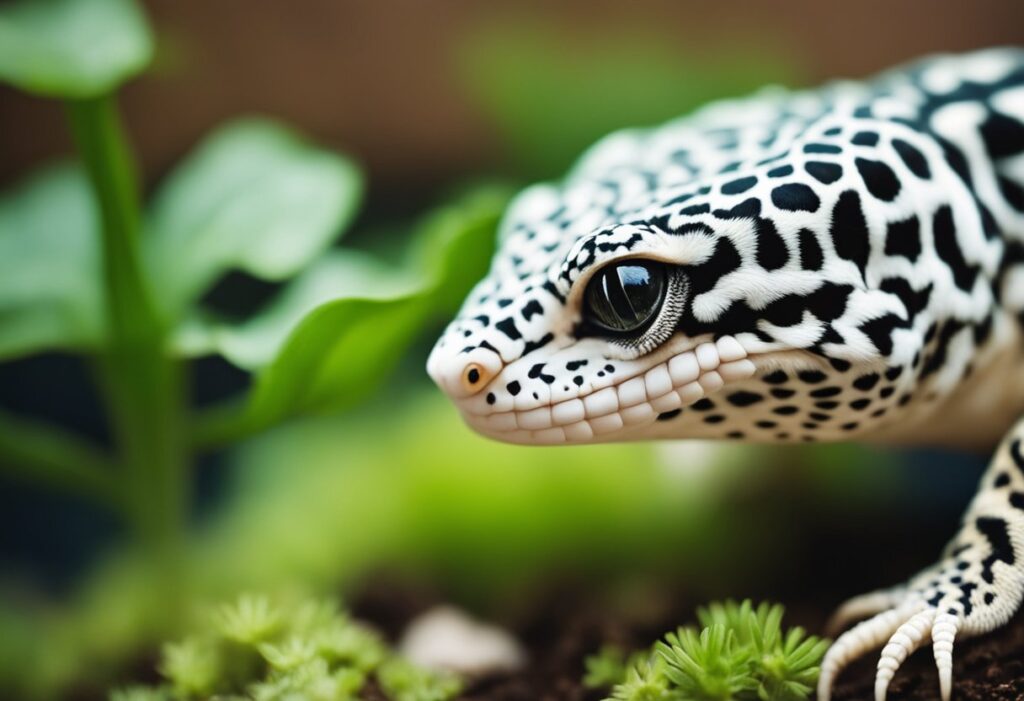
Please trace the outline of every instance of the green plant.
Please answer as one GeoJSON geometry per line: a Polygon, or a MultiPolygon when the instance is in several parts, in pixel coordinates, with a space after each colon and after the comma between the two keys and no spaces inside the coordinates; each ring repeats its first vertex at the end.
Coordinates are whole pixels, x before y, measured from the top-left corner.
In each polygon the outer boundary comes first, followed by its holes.
{"type": "MultiPolygon", "coordinates": [[[[478,190],[427,218],[414,235],[417,254],[395,268],[364,252],[332,247],[357,212],[363,187],[360,170],[349,158],[319,149],[280,124],[264,119],[237,120],[213,132],[157,189],[148,208],[142,206],[133,158],[118,113],[115,90],[147,65],[153,53],[153,38],[143,15],[131,0],[20,0],[0,6],[0,78],[24,91],[63,102],[78,153],[78,162],[46,168],[0,198],[0,362],[54,350],[79,353],[89,362],[110,421],[112,450],[53,426],[0,413],[0,466],[11,474],[88,497],[123,515],[154,565],[166,594],[176,591],[190,494],[190,471],[196,453],[252,434],[296,416],[332,412],[352,406],[380,383],[424,325],[452,308],[487,266],[495,224],[508,194],[497,188],[478,190]],[[202,411],[191,406],[187,391],[190,359],[217,354],[254,376],[248,394],[202,411]],[[205,306],[202,297],[232,269],[284,286],[281,292],[248,319],[226,319],[205,306]]],[[[173,617],[173,601],[163,608],[173,617]]]]}
{"type": "Polygon", "coordinates": [[[461,684],[455,676],[419,668],[393,653],[374,631],[352,620],[330,602],[305,599],[291,602],[273,601],[265,597],[246,595],[204,617],[203,623],[189,638],[163,646],[159,669],[166,682],[154,687],[133,687],[112,692],[110,701],[191,701],[197,699],[247,699],[253,701],[356,701],[371,679],[390,701],[447,701],[460,692],[461,684]]]}
{"type": "Polygon", "coordinates": [[[651,650],[638,653],[625,662],[621,652],[608,648],[586,661],[587,672],[583,683],[592,688],[611,687],[611,700],[622,701],[799,701],[808,697],[819,674],[819,665],[829,642],[806,634],[799,626],[782,633],[783,606],[763,603],[756,608],[747,600],[742,602],[713,603],[697,612],[702,629],[684,627],[670,633],[651,650]]]}

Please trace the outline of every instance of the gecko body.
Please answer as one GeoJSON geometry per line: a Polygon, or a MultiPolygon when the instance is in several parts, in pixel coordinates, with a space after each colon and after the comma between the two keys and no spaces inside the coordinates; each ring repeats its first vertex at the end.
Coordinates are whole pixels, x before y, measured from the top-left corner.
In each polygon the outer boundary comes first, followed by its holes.
{"type": "Polygon", "coordinates": [[[563,183],[533,186],[515,199],[503,221],[493,265],[433,349],[427,369],[475,430],[501,440],[530,444],[695,438],[758,442],[870,441],[999,448],[958,533],[938,564],[898,587],[856,598],[839,609],[838,625],[865,618],[838,638],[823,662],[819,697],[827,701],[834,677],[848,662],[875,646],[883,646],[875,687],[878,700],[906,655],[931,641],[944,700],[950,697],[954,638],[989,631],[1011,618],[1024,592],[1024,50],[994,49],[965,55],[932,57],[864,82],[838,82],[810,92],[766,91],[751,98],[717,103],[665,126],[614,133],[588,151],[563,183]]]}

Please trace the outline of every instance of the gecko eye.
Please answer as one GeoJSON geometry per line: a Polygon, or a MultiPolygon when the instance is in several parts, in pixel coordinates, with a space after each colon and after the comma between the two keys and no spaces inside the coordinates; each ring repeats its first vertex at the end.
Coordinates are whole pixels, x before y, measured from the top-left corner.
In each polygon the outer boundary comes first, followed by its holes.
{"type": "Polygon", "coordinates": [[[597,272],[588,283],[584,295],[583,318],[600,329],[616,333],[627,333],[639,330],[655,317],[665,297],[667,274],[665,264],[653,261],[629,259],[605,267],[597,272]]]}

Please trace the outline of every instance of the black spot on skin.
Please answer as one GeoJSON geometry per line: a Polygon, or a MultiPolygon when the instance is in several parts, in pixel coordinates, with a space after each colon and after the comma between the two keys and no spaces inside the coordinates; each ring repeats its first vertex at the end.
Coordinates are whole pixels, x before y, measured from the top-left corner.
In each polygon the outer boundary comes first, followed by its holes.
{"type": "Polygon", "coordinates": [[[855,422],[851,422],[842,424],[840,428],[845,431],[853,431],[859,427],[859,423],[855,422]]]}
{"type": "Polygon", "coordinates": [[[786,327],[799,324],[803,319],[805,300],[800,294],[789,294],[776,299],[764,307],[761,313],[762,318],[772,324],[778,326],[786,327]]]}
{"type": "Polygon", "coordinates": [[[674,418],[680,414],[682,410],[677,408],[677,409],[672,410],[662,413],[658,415],[656,420],[661,421],[665,421],[670,420],[674,418]]]}
{"type": "Polygon", "coordinates": [[[497,329],[505,335],[511,340],[517,340],[521,338],[521,334],[515,324],[515,321],[510,317],[509,317],[495,324],[495,328],[497,329]]]}
{"type": "Polygon", "coordinates": [[[732,439],[742,439],[746,436],[742,431],[733,431],[726,434],[726,437],[732,439]]]}
{"type": "Polygon", "coordinates": [[[721,186],[721,193],[725,195],[734,195],[743,193],[750,189],[756,184],[757,180],[756,176],[748,176],[728,182],[721,186]]]}
{"type": "Polygon", "coordinates": [[[989,155],[992,160],[1013,156],[1024,151],[1024,127],[1018,119],[1012,118],[998,112],[991,112],[981,126],[980,131],[989,155]]]}
{"type": "Polygon", "coordinates": [[[716,424],[720,423],[724,421],[726,417],[723,415],[717,414],[713,414],[707,416],[703,418],[704,423],[711,424],[716,424]]]}
{"type": "Polygon", "coordinates": [[[906,321],[908,326],[916,317],[922,311],[926,308],[930,300],[933,287],[931,284],[919,291],[915,290],[904,277],[890,277],[883,280],[879,286],[880,290],[898,297],[907,311],[906,321]]]}
{"type": "Polygon", "coordinates": [[[878,318],[862,323],[859,328],[868,337],[883,356],[889,356],[893,349],[893,341],[892,334],[896,328],[904,325],[904,321],[894,314],[888,313],[878,318]]]}
{"type": "Polygon", "coordinates": [[[597,376],[599,377],[603,377],[607,374],[602,370],[601,370],[597,372],[597,376]]]}
{"type": "Polygon", "coordinates": [[[823,135],[828,136],[836,136],[842,133],[842,127],[836,126],[828,129],[823,132],[823,135]]]}
{"type": "Polygon", "coordinates": [[[848,299],[853,290],[851,285],[838,285],[827,282],[806,297],[807,308],[818,318],[823,321],[834,321],[845,313],[848,299]]]}
{"type": "Polygon", "coordinates": [[[925,361],[920,375],[922,380],[937,371],[945,365],[949,346],[953,338],[965,328],[964,322],[954,319],[946,321],[942,326],[933,352],[925,361]]]}
{"type": "Polygon", "coordinates": [[[780,399],[787,399],[795,395],[797,393],[793,390],[784,388],[779,388],[778,387],[770,389],[770,394],[774,397],[780,399]]]}
{"type": "Polygon", "coordinates": [[[825,422],[831,420],[831,415],[819,412],[810,412],[808,417],[817,422],[825,422]]]}
{"type": "Polygon", "coordinates": [[[537,392],[532,392],[532,396],[534,400],[538,400],[539,398],[539,396],[537,392]]]}
{"type": "Polygon", "coordinates": [[[763,382],[774,385],[783,384],[788,381],[789,377],[783,370],[777,370],[761,378],[763,382]]]}
{"type": "Polygon", "coordinates": [[[829,358],[829,363],[836,371],[841,372],[845,372],[851,368],[852,364],[848,361],[837,358],[829,358]]]}
{"type": "Polygon", "coordinates": [[[877,146],[879,139],[878,133],[866,131],[861,131],[854,135],[851,141],[853,144],[861,146],[877,146]]]}
{"type": "Polygon", "coordinates": [[[806,172],[818,181],[824,184],[830,184],[836,182],[842,175],[842,168],[837,164],[818,161],[808,161],[804,167],[806,172]]]}
{"type": "Polygon", "coordinates": [[[486,400],[489,405],[493,405],[496,401],[496,397],[493,392],[489,392],[486,396],[486,400]]]}
{"type": "Polygon", "coordinates": [[[790,434],[785,432],[781,432],[775,435],[778,440],[787,440],[790,438],[790,434]]]}
{"type": "Polygon", "coordinates": [[[952,211],[948,205],[938,208],[933,218],[933,232],[936,251],[939,256],[949,267],[952,273],[955,284],[961,289],[968,292],[973,288],[978,272],[978,268],[967,263],[957,240],[952,211]]]}
{"type": "Polygon", "coordinates": [[[528,377],[532,379],[540,378],[545,383],[549,385],[553,383],[555,379],[554,376],[542,373],[546,363],[539,363],[532,366],[528,373],[528,377]]]}
{"type": "Polygon", "coordinates": [[[969,188],[973,187],[973,181],[967,161],[962,151],[947,140],[940,137],[936,139],[942,148],[944,157],[950,167],[957,175],[969,188]]]}
{"type": "Polygon", "coordinates": [[[698,411],[706,411],[714,408],[715,406],[711,400],[707,398],[702,398],[704,399],[699,400],[691,405],[691,409],[698,411]]]}
{"type": "Polygon", "coordinates": [[[804,382],[808,384],[818,384],[826,379],[826,375],[820,371],[814,370],[806,370],[798,372],[798,377],[804,382]]]}
{"type": "Polygon", "coordinates": [[[566,369],[571,372],[573,372],[584,366],[588,364],[588,360],[584,359],[585,360],[580,360],[570,361],[566,363],[566,369]]]}
{"type": "Polygon", "coordinates": [[[830,232],[836,252],[841,258],[851,261],[864,273],[869,255],[869,241],[867,225],[862,209],[859,195],[854,190],[848,190],[839,197],[833,209],[830,232]]]}
{"type": "Polygon", "coordinates": [[[529,321],[532,317],[543,313],[543,308],[538,301],[534,299],[529,302],[522,308],[521,313],[525,321],[529,321]]]}
{"type": "Polygon", "coordinates": [[[1000,472],[997,476],[993,483],[995,488],[1001,488],[1009,485],[1011,481],[1011,478],[1009,474],[1005,472],[1000,472]]]}
{"type": "Polygon", "coordinates": [[[573,383],[577,385],[578,386],[582,386],[584,381],[582,376],[578,375],[577,375],[573,377],[573,383]]]}
{"type": "Polygon", "coordinates": [[[1013,492],[1010,496],[1010,504],[1015,508],[1020,510],[1024,510],[1024,493],[1018,492],[1013,492]]]}
{"type": "Polygon", "coordinates": [[[809,186],[799,183],[789,183],[774,188],[771,193],[772,202],[777,208],[788,211],[797,211],[816,212],[820,206],[820,199],[809,186]]]}
{"type": "Polygon", "coordinates": [[[776,178],[790,176],[793,172],[793,167],[789,165],[784,165],[772,169],[767,172],[767,176],[771,178],[776,178]]]}
{"type": "Polygon", "coordinates": [[[819,427],[817,423],[811,422],[805,422],[800,425],[807,430],[815,430],[819,427]]]}
{"type": "Polygon", "coordinates": [[[740,391],[729,395],[726,398],[728,402],[738,407],[747,407],[758,403],[763,400],[763,396],[755,393],[744,391],[740,391]]]}
{"type": "Polygon", "coordinates": [[[760,420],[754,423],[758,428],[767,429],[771,429],[777,427],[777,423],[773,421],[764,420],[760,420]]]}
{"type": "Polygon", "coordinates": [[[1022,452],[1022,443],[1021,439],[1015,439],[1010,445],[1010,455],[1016,466],[1024,474],[1024,452],[1022,452]]]}
{"type": "Polygon", "coordinates": [[[700,265],[689,268],[690,293],[695,296],[712,289],[717,282],[722,276],[739,268],[742,262],[740,256],[732,242],[727,237],[721,237],[716,240],[715,252],[707,261],[700,265]]]}
{"type": "Polygon", "coordinates": [[[691,216],[709,213],[710,211],[710,205],[705,203],[703,204],[692,205],[681,210],[680,213],[684,215],[691,216]]]}
{"type": "Polygon", "coordinates": [[[849,402],[849,407],[857,411],[860,411],[868,407],[873,401],[869,398],[863,398],[849,402]]]}
{"type": "Polygon", "coordinates": [[[784,240],[779,234],[773,222],[769,219],[759,218],[757,222],[757,261],[766,270],[775,270],[781,268],[788,262],[789,254],[784,240]]]}
{"type": "Polygon", "coordinates": [[[997,176],[998,185],[1004,198],[1013,208],[1019,212],[1024,212],[1024,187],[1012,180],[1003,176],[997,176]]]}
{"type": "Polygon", "coordinates": [[[817,398],[827,398],[836,396],[842,393],[842,388],[835,386],[830,386],[824,388],[816,389],[810,392],[810,396],[817,398]]]}
{"type": "Polygon", "coordinates": [[[985,605],[991,605],[994,601],[996,597],[995,593],[989,592],[984,593],[984,601],[985,605]]]}
{"type": "Polygon", "coordinates": [[[885,373],[885,379],[890,382],[894,382],[901,375],[903,371],[902,367],[896,366],[888,367],[885,373]]]}
{"type": "Polygon", "coordinates": [[[613,373],[615,369],[613,365],[609,364],[606,364],[603,369],[607,372],[609,373],[613,373]]]}
{"type": "Polygon", "coordinates": [[[870,373],[861,376],[854,380],[853,385],[856,389],[867,392],[874,388],[880,380],[880,376],[876,373],[870,373]]]}
{"type": "Polygon", "coordinates": [[[755,198],[750,198],[730,209],[718,209],[714,211],[714,216],[721,219],[755,218],[761,214],[761,204],[759,199],[755,198]]]}
{"type": "Polygon", "coordinates": [[[994,580],[993,567],[995,563],[1001,561],[1010,566],[1014,565],[1016,561],[1006,522],[1003,518],[992,517],[980,517],[975,520],[976,529],[989,541],[990,553],[982,562],[982,579],[987,583],[991,584],[994,580]]]}
{"type": "Polygon", "coordinates": [[[524,345],[523,356],[527,355],[551,342],[554,338],[553,333],[548,333],[536,341],[529,341],[524,345]]]}
{"type": "Polygon", "coordinates": [[[905,141],[897,138],[892,140],[892,144],[895,150],[908,169],[917,177],[923,179],[929,179],[931,176],[930,168],[925,157],[916,147],[905,141]]]}
{"type": "Polygon", "coordinates": [[[823,401],[816,401],[815,406],[822,409],[829,410],[835,409],[839,406],[839,402],[832,400],[825,400],[823,401]]]}
{"type": "Polygon", "coordinates": [[[895,392],[895,388],[890,386],[882,388],[879,393],[880,398],[886,399],[892,396],[895,392]]]}
{"type": "Polygon", "coordinates": [[[772,410],[774,414],[786,416],[795,414],[799,411],[798,407],[790,405],[784,405],[776,408],[772,410]]]}
{"type": "Polygon", "coordinates": [[[521,390],[521,384],[517,381],[512,381],[506,385],[507,391],[513,396],[517,396],[521,390]]]}
{"type": "Polygon", "coordinates": [[[505,308],[511,304],[513,300],[508,298],[497,299],[497,303],[500,308],[505,308]]]}
{"type": "Polygon", "coordinates": [[[891,168],[883,162],[862,158],[856,158],[855,164],[867,189],[874,198],[887,202],[894,200],[899,193],[901,188],[900,182],[891,168]]]}
{"type": "Polygon", "coordinates": [[[806,270],[816,271],[821,269],[823,265],[823,252],[816,236],[813,232],[808,229],[801,229],[799,233],[799,245],[801,260],[801,267],[806,270]]]}
{"type": "Polygon", "coordinates": [[[841,148],[834,145],[815,143],[808,143],[803,148],[803,152],[809,154],[837,154],[841,153],[841,148]]]}
{"type": "Polygon", "coordinates": [[[885,247],[884,251],[886,255],[895,256],[902,256],[913,262],[917,260],[922,250],[919,219],[914,215],[907,219],[889,223],[887,229],[885,247]]]}

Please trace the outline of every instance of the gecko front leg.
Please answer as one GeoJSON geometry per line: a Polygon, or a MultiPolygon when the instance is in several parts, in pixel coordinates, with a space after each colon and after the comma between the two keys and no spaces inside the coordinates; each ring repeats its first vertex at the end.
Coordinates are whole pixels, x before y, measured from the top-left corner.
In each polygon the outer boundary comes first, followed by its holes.
{"type": "Polygon", "coordinates": [[[952,685],[952,658],[955,639],[989,632],[1005,624],[1019,608],[1024,594],[1024,418],[1017,423],[999,449],[965,515],[958,533],[944,551],[942,559],[901,586],[853,598],[839,609],[834,620],[837,629],[861,617],[872,616],[849,629],[836,640],[823,661],[818,693],[820,701],[829,701],[832,684],[843,667],[866,652],[884,644],[877,668],[875,687],[876,701],[884,701],[889,684],[899,667],[914,650],[931,641],[939,677],[941,698],[949,701],[952,685]]]}

